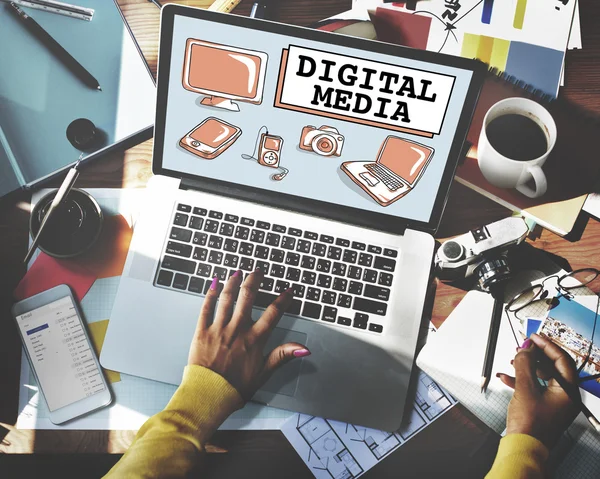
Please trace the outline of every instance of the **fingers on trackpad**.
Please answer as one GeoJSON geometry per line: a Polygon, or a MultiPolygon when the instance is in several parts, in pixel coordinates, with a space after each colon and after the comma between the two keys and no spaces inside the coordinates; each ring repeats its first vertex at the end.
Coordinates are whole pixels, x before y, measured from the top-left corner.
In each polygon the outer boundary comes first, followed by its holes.
{"type": "MultiPolygon", "coordinates": [[[[269,380],[261,389],[272,393],[283,394],[289,396],[294,396],[296,391],[299,379],[300,368],[302,364],[302,360],[293,360],[277,370],[269,380]]],[[[298,343],[303,345],[307,345],[308,335],[301,332],[280,328],[275,328],[272,333],[265,348],[265,354],[269,354],[273,349],[282,344],[290,342],[298,343]]]]}

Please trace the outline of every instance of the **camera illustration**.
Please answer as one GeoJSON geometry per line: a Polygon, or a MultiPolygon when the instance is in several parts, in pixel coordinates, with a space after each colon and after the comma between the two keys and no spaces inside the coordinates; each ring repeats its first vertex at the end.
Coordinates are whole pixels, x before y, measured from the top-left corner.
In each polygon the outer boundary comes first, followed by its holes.
{"type": "Polygon", "coordinates": [[[443,281],[454,281],[470,277],[475,273],[481,287],[487,289],[496,282],[506,278],[510,273],[506,258],[506,250],[513,246],[520,244],[527,236],[530,230],[523,217],[510,217],[473,230],[454,239],[444,242],[437,251],[435,259],[436,275],[443,281]]]}
{"type": "Polygon", "coordinates": [[[319,128],[310,125],[306,125],[302,130],[300,142],[299,146],[302,150],[311,151],[322,156],[341,156],[345,139],[336,128],[324,125],[319,128]]]}

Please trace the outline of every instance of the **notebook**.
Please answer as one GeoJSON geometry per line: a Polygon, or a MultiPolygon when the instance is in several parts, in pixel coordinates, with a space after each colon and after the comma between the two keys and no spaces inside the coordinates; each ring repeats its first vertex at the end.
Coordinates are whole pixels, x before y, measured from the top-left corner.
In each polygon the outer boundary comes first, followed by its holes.
{"type": "Polygon", "coordinates": [[[23,7],[26,12],[98,80],[102,91],[97,91],[86,86],[19,22],[6,3],[0,1],[0,45],[8,46],[0,49],[0,178],[0,197],[22,187],[31,187],[76,162],[81,153],[68,140],[66,130],[71,122],[80,118],[90,119],[96,127],[98,142],[84,153],[86,161],[129,139],[128,145],[151,137],[154,118],[156,92],[151,74],[114,0],[78,0],[76,4],[96,10],[91,22],[39,10],[23,7]]]}

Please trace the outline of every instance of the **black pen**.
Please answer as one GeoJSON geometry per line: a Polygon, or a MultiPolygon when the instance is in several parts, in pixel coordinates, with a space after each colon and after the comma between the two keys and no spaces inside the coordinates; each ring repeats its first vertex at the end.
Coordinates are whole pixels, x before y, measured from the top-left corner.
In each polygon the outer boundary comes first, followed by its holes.
{"type": "Polygon", "coordinates": [[[494,360],[502,316],[503,304],[503,298],[502,289],[495,288],[491,292],[494,299],[494,306],[489,330],[488,339],[485,355],[483,369],[482,371],[481,392],[486,392],[488,384],[489,384],[494,360]]]}
{"type": "Polygon", "coordinates": [[[47,32],[31,17],[26,13],[17,5],[11,1],[9,11],[13,12],[29,32],[33,35],[49,49],[55,56],[61,62],[77,77],[86,85],[91,88],[101,91],[101,87],[96,79],[74,58],[47,32]]]}

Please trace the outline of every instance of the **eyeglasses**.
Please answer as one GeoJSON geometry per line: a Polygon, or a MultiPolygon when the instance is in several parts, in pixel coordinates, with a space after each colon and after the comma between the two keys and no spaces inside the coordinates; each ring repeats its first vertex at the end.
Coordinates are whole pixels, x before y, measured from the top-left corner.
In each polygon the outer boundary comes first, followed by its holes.
{"type": "MultiPolygon", "coordinates": [[[[558,300],[562,297],[571,301],[576,295],[577,289],[581,295],[590,295],[589,286],[600,277],[600,270],[593,268],[583,268],[566,274],[562,276],[555,275],[545,278],[542,283],[528,288],[515,295],[505,306],[505,314],[511,313],[520,321],[532,318],[541,317],[545,318],[548,312],[558,304],[558,300]],[[559,296],[549,298],[550,291],[545,285],[548,281],[556,278],[556,288],[559,296]]],[[[592,333],[585,354],[578,369],[578,374],[588,365],[591,359],[593,364],[600,364],[600,349],[594,347],[593,343],[600,304],[600,298],[597,291],[592,291],[597,297],[592,333]]],[[[600,378],[600,374],[581,377],[580,382],[596,379],[600,378]]],[[[517,346],[520,344],[509,316],[509,321],[517,346]]],[[[585,345],[588,341],[584,338],[578,340],[580,345],[585,345]]]]}

